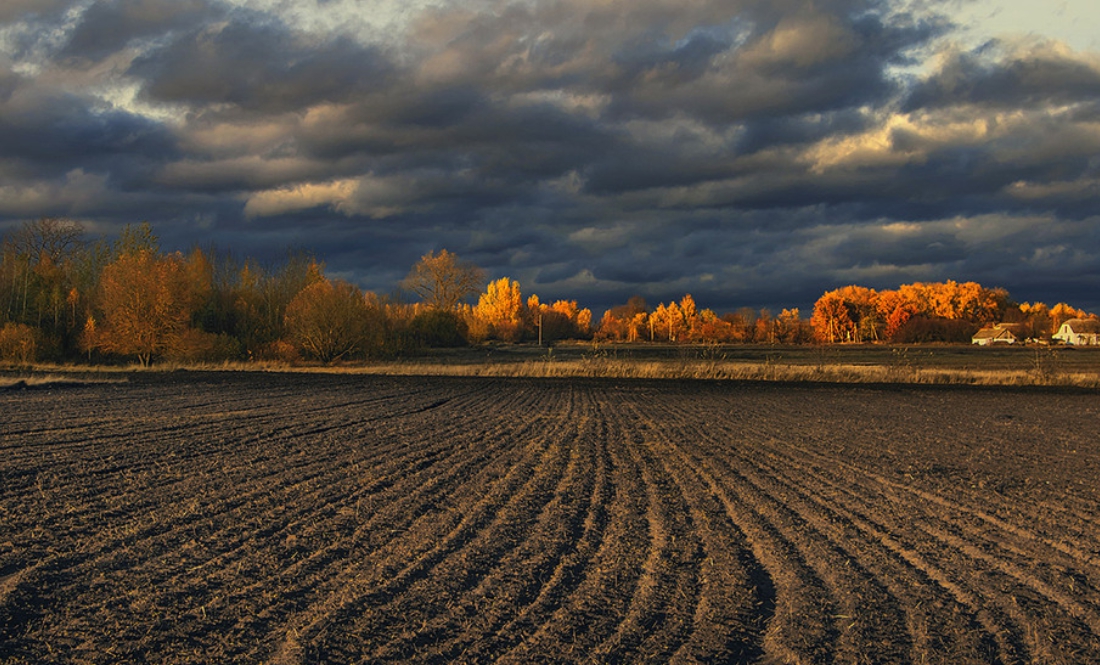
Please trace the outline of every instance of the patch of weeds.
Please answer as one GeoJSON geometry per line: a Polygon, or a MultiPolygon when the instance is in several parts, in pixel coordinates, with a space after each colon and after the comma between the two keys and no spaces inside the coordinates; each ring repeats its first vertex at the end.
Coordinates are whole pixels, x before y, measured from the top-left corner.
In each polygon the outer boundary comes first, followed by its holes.
{"type": "Polygon", "coordinates": [[[699,366],[696,372],[696,378],[703,378],[714,379],[723,377],[725,375],[722,369],[722,365],[728,360],[728,355],[724,352],[719,344],[706,344],[699,350],[698,357],[699,366]]]}
{"type": "Polygon", "coordinates": [[[581,355],[581,365],[586,375],[597,377],[608,375],[614,360],[615,354],[605,349],[601,349],[598,344],[592,344],[592,351],[581,355]]]}
{"type": "Polygon", "coordinates": [[[1060,360],[1058,351],[1052,348],[1036,346],[1034,350],[1031,369],[1030,373],[1034,381],[1042,385],[1048,385],[1056,382],[1061,374],[1060,360]]]}
{"type": "Polygon", "coordinates": [[[908,347],[892,348],[891,355],[887,367],[887,375],[890,380],[908,382],[917,380],[920,373],[919,352],[914,352],[908,347]]]}
{"type": "Polygon", "coordinates": [[[829,345],[819,344],[814,347],[811,357],[815,374],[822,375],[826,374],[827,370],[839,363],[840,354],[839,350],[829,345]]]}

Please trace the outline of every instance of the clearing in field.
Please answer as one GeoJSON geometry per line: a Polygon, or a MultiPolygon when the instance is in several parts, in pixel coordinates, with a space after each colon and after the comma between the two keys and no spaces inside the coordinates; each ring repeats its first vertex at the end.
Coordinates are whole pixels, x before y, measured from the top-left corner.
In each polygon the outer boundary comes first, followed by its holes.
{"type": "Polygon", "coordinates": [[[52,385],[0,392],[0,662],[7,663],[491,663],[1100,663],[1100,441],[1100,393],[1067,389],[867,386],[685,381],[394,377],[241,373],[134,374],[127,383],[52,385]]]}

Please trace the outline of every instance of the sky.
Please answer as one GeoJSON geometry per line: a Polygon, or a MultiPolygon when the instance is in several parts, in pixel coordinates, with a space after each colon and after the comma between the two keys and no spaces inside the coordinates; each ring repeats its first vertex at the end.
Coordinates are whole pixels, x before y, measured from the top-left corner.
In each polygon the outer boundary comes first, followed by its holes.
{"type": "Polygon", "coordinates": [[[573,298],[596,313],[641,294],[652,306],[691,293],[699,305],[723,312],[742,307],[809,310],[822,292],[850,284],[882,289],[917,281],[971,281],[1007,289],[1016,301],[1063,302],[1100,313],[1100,11],[1093,0],[512,0],[5,0],[0,6],[0,231],[46,215],[78,220],[92,236],[113,236],[127,224],[149,221],[166,250],[209,247],[273,262],[291,249],[311,250],[326,263],[326,274],[389,295],[421,255],[445,248],[547,301],[573,298]]]}

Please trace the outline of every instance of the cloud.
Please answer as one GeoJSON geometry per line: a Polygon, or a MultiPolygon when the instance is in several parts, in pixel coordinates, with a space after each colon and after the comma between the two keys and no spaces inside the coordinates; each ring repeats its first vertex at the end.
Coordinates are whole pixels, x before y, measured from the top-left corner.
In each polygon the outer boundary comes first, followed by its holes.
{"type": "Polygon", "coordinates": [[[943,62],[936,71],[913,88],[905,102],[905,110],[924,110],[964,105],[976,105],[991,108],[1006,109],[1063,107],[1075,103],[1095,104],[1100,92],[1100,54],[1078,54],[1059,42],[1050,41],[1002,42],[994,41],[972,51],[949,51],[941,56],[943,62]]]}
{"type": "Polygon", "coordinates": [[[85,172],[79,168],[65,174],[62,180],[34,180],[0,185],[0,215],[31,218],[43,216],[80,216],[86,212],[103,206],[111,195],[105,176],[85,172]]]}
{"type": "Polygon", "coordinates": [[[348,180],[316,184],[305,184],[290,188],[260,191],[250,195],[245,206],[245,214],[250,217],[264,217],[304,210],[320,206],[329,206],[336,208],[346,205],[357,189],[357,182],[348,180]]]}
{"type": "Polygon", "coordinates": [[[0,226],[43,214],[72,214],[101,230],[148,218],[167,243],[216,242],[242,255],[296,245],[316,248],[332,270],[387,293],[422,253],[446,247],[548,300],[567,297],[599,311],[639,293],[655,304],[692,292],[703,307],[808,306],[822,291],[859,279],[878,289],[917,279],[971,279],[1033,294],[1037,284],[1084,298],[1076,304],[1100,310],[1100,272],[1100,241],[1093,229],[1100,192],[1100,54],[1072,50],[1052,40],[1000,40],[964,50],[946,18],[886,0],[638,0],[628,3],[583,0],[374,3],[369,16],[351,0],[288,3],[275,0],[105,0],[79,3],[11,0],[0,8],[0,172],[0,226]],[[1058,265],[1072,267],[1075,287],[1057,287],[1058,265]]]}
{"type": "Polygon", "coordinates": [[[134,40],[155,38],[161,39],[181,30],[186,30],[221,15],[220,9],[206,0],[101,0],[92,4],[82,15],[80,21],[69,35],[68,42],[58,55],[64,58],[83,58],[91,60],[100,60],[129,46],[134,40]]]}
{"type": "Polygon", "coordinates": [[[57,13],[69,4],[70,0],[6,0],[0,7],[0,22],[8,22],[30,17],[49,17],[57,13]]]}
{"type": "Polygon", "coordinates": [[[339,36],[316,43],[312,36],[296,34],[289,26],[247,14],[231,14],[226,21],[208,22],[194,29],[169,35],[167,44],[150,50],[135,60],[127,74],[143,81],[142,97],[148,101],[196,106],[228,104],[258,113],[279,112],[307,107],[320,102],[340,101],[384,87],[392,73],[390,64],[379,50],[339,36]]]}

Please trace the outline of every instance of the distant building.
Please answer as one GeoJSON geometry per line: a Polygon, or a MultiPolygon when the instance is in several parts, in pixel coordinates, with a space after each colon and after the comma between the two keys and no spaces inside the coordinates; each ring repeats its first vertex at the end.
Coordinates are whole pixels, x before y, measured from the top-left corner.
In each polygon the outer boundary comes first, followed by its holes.
{"type": "Polygon", "coordinates": [[[991,327],[982,329],[976,332],[972,338],[972,344],[981,345],[1004,344],[1013,344],[1022,343],[1024,338],[1020,330],[1020,326],[1013,324],[997,324],[991,327]]]}
{"type": "Polygon", "coordinates": [[[1064,322],[1057,332],[1053,335],[1053,339],[1072,345],[1095,345],[1100,344],[1100,320],[1092,319],[1072,319],[1064,322]]]}

